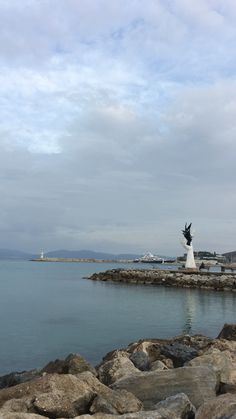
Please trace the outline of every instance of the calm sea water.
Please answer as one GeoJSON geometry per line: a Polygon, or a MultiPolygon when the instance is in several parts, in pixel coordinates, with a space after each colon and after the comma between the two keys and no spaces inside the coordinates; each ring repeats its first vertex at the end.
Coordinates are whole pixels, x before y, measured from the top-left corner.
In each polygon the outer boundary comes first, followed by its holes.
{"type": "Polygon", "coordinates": [[[64,357],[72,352],[78,352],[96,365],[107,352],[141,338],[169,337],[183,333],[201,333],[211,336],[216,336],[225,322],[236,322],[236,294],[194,290],[106,283],[90,281],[82,278],[95,272],[122,266],[107,264],[12,262],[0,261],[0,331],[1,335],[0,352],[0,374],[43,366],[50,360],[64,357]]]}

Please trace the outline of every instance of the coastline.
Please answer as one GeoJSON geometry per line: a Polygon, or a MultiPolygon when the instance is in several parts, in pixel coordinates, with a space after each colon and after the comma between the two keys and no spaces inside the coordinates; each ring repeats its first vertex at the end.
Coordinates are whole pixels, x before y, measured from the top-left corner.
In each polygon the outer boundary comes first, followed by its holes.
{"type": "Polygon", "coordinates": [[[236,292],[236,273],[214,272],[205,272],[194,270],[180,270],[176,271],[172,270],[149,269],[113,269],[103,272],[95,273],[86,279],[97,281],[107,281],[138,285],[147,285],[186,288],[195,288],[219,291],[227,291],[236,292]]]}

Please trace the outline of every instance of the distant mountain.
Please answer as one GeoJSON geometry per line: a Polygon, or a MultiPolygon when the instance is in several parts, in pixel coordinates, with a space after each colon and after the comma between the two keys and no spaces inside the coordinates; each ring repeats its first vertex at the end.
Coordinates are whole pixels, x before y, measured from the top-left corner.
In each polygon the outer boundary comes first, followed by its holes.
{"type": "Polygon", "coordinates": [[[28,260],[33,258],[37,256],[36,255],[29,253],[16,250],[6,249],[0,249],[0,260],[28,260]]]}
{"type": "Polygon", "coordinates": [[[52,257],[63,258],[78,258],[99,259],[107,259],[111,260],[111,259],[115,260],[120,259],[134,259],[140,255],[132,254],[118,254],[118,255],[102,252],[97,252],[89,250],[67,250],[63,249],[61,250],[57,250],[48,252],[43,256],[54,258],[52,257]]]}
{"type": "MultiPolygon", "coordinates": [[[[124,259],[128,260],[132,260],[140,257],[142,255],[127,253],[118,254],[114,254],[103,252],[99,252],[88,250],[73,250],[59,249],[61,250],[56,250],[44,253],[44,257],[55,258],[80,258],[93,259],[116,260],[120,260],[124,259]]],[[[16,250],[6,249],[0,249],[0,260],[28,260],[40,257],[40,253],[36,254],[24,252],[16,250]]]]}

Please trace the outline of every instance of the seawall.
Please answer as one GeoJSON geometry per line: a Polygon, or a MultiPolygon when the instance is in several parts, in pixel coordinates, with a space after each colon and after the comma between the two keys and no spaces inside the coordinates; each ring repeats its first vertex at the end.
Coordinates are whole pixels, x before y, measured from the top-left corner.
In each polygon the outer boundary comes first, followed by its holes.
{"type": "Polygon", "coordinates": [[[96,280],[118,282],[123,283],[161,286],[172,287],[206,289],[220,291],[229,291],[236,292],[236,274],[232,273],[205,272],[181,270],[181,271],[164,270],[152,269],[154,270],[146,269],[114,269],[103,272],[95,273],[87,279],[96,280]]]}

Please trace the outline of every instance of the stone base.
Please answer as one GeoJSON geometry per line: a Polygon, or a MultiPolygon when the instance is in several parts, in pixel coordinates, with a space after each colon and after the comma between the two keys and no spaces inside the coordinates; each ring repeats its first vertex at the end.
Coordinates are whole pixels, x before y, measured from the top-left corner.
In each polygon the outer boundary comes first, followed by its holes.
{"type": "Polygon", "coordinates": [[[199,272],[199,269],[197,268],[185,268],[184,267],[183,272],[189,273],[187,272],[191,273],[195,272],[199,272]]]}

